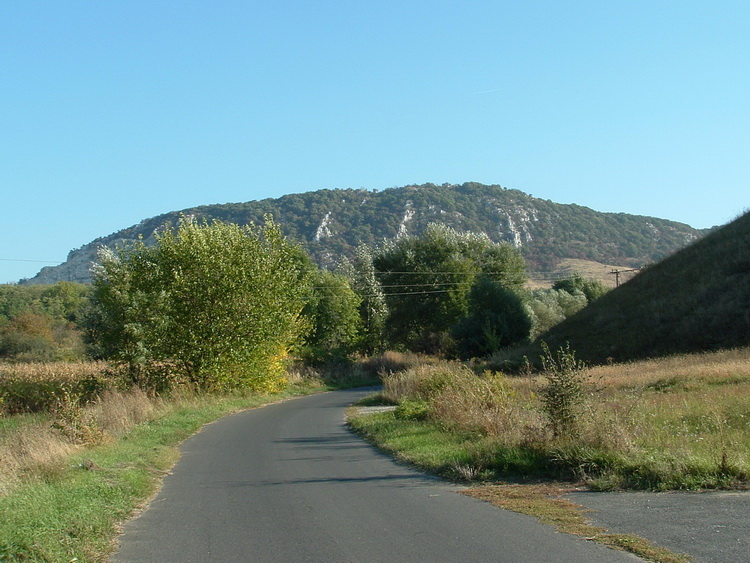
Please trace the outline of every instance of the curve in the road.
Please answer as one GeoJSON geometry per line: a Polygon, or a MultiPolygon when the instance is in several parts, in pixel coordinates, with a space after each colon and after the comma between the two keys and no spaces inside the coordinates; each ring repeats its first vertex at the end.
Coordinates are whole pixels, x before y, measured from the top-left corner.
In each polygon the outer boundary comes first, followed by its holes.
{"type": "Polygon", "coordinates": [[[229,416],[207,426],[183,444],[181,458],[146,511],[126,524],[114,562],[318,561],[322,562],[475,561],[594,562],[635,560],[633,556],[554,531],[529,517],[495,508],[489,504],[456,493],[458,488],[395,463],[346,429],[344,417],[345,408],[368,392],[361,390],[327,393],[275,404],[229,416]]]}

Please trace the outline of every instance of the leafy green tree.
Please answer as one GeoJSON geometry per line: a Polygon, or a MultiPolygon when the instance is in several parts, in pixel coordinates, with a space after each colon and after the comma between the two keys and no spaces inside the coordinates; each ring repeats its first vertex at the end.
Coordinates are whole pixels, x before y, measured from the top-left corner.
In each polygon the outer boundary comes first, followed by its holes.
{"type": "Polygon", "coordinates": [[[530,315],[518,293],[487,277],[481,275],[472,286],[469,296],[469,315],[461,320],[453,329],[453,335],[456,340],[459,354],[462,358],[479,357],[487,356],[500,349],[521,343],[529,338],[532,322],[530,315]]]}
{"type": "Polygon", "coordinates": [[[313,276],[313,284],[310,297],[303,310],[303,315],[309,320],[311,329],[306,340],[308,349],[313,360],[327,359],[332,356],[348,355],[353,350],[356,344],[361,323],[359,312],[360,298],[352,289],[346,277],[326,270],[321,270],[313,276]]]}
{"type": "Polygon", "coordinates": [[[589,303],[597,299],[609,291],[607,287],[601,282],[597,280],[584,278],[580,273],[574,273],[571,277],[558,281],[553,284],[553,289],[565,291],[574,296],[578,291],[586,297],[587,302],[589,303]]]}
{"type": "Polygon", "coordinates": [[[283,384],[283,360],[300,335],[302,324],[300,315],[304,302],[308,274],[299,247],[286,241],[269,216],[264,226],[241,226],[219,222],[198,224],[183,218],[176,229],[157,234],[155,246],[148,247],[142,241],[114,252],[102,252],[94,281],[93,311],[88,320],[89,333],[102,355],[128,364],[135,377],[166,365],[202,389],[243,387],[273,389],[283,384]]]}
{"type": "Polygon", "coordinates": [[[383,348],[383,335],[388,311],[384,292],[377,278],[373,260],[372,250],[367,245],[359,245],[352,261],[345,259],[340,266],[340,272],[349,279],[351,287],[360,298],[359,312],[361,319],[361,326],[358,347],[362,352],[369,354],[383,348]]]}
{"type": "Polygon", "coordinates": [[[519,289],[525,281],[525,263],[518,250],[505,243],[493,243],[488,237],[471,233],[460,233],[441,224],[429,224],[423,236],[404,236],[385,245],[373,260],[386,296],[389,314],[385,332],[391,345],[419,349],[434,340],[439,341],[468,311],[468,295],[477,275],[482,274],[510,289],[519,289]]]}
{"type": "Polygon", "coordinates": [[[584,294],[577,290],[571,293],[561,289],[541,289],[530,292],[526,298],[526,306],[532,320],[531,339],[534,339],[554,326],[584,308],[587,304],[587,300],[584,294]]]}

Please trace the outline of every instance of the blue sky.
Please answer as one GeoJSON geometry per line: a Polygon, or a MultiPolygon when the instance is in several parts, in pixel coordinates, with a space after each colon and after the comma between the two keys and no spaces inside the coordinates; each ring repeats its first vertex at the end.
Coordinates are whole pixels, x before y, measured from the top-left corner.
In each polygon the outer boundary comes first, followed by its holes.
{"type": "Polygon", "coordinates": [[[62,262],[70,250],[155,215],[202,204],[248,201],[326,188],[385,188],[417,183],[494,183],[562,203],[576,203],[601,211],[622,212],[666,218],[701,228],[726,223],[750,207],[750,4],[746,1],[420,1],[328,1],[8,0],[0,4],[0,178],[4,213],[0,226],[0,283],[33,276],[43,265],[62,262]]]}

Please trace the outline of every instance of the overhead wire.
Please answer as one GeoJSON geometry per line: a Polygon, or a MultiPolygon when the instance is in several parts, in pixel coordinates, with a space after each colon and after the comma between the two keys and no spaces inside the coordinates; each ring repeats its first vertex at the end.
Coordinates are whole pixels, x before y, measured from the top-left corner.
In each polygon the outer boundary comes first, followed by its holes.
{"type": "Polygon", "coordinates": [[[0,261],[19,262],[45,263],[46,264],[59,264],[64,261],[59,260],[55,261],[44,260],[26,259],[1,258],[0,257],[0,261]]]}
{"type": "MultiPolygon", "coordinates": [[[[385,290],[382,295],[387,297],[396,296],[416,296],[421,295],[450,293],[454,288],[465,286],[472,286],[473,282],[454,281],[452,282],[442,282],[391,284],[380,285],[380,288],[385,290]],[[419,291],[388,291],[388,289],[425,288],[435,288],[439,287],[443,289],[426,289],[419,291]]],[[[376,274],[423,275],[425,276],[437,274],[450,275],[466,275],[477,276],[476,272],[419,271],[389,271],[387,272],[376,272],[376,274]]],[[[549,276],[539,276],[548,272],[534,272],[526,278],[530,281],[555,281],[561,279],[561,275],[549,276]]],[[[314,286],[312,290],[336,289],[340,286],[324,285],[322,286],[314,286]]],[[[379,294],[370,293],[361,295],[364,298],[376,297],[379,294]]],[[[492,275],[502,275],[504,272],[486,272],[483,274],[492,275]]]]}

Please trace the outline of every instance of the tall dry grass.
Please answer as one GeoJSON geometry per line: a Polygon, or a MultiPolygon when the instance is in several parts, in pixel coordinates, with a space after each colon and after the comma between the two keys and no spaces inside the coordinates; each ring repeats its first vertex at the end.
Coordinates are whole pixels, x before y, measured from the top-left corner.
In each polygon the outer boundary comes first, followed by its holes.
{"type": "Polygon", "coordinates": [[[443,361],[427,365],[420,365],[385,377],[382,396],[386,401],[396,404],[406,401],[420,401],[427,404],[430,418],[439,422],[444,426],[459,432],[475,432],[508,442],[524,440],[526,436],[542,430],[535,408],[535,395],[530,387],[514,387],[513,381],[499,374],[487,372],[481,377],[460,363],[443,361]]]}
{"type": "Polygon", "coordinates": [[[606,381],[607,387],[614,389],[625,388],[637,389],[651,387],[680,385],[684,387],[694,387],[706,384],[724,384],[745,381],[750,381],[750,347],[698,354],[685,354],[635,362],[592,367],[588,371],[590,378],[596,381],[606,381]]]}
{"type": "Polygon", "coordinates": [[[551,430],[538,394],[545,384],[545,376],[505,377],[490,373],[478,376],[459,364],[443,363],[439,365],[421,366],[385,378],[383,396],[391,402],[423,401],[428,417],[442,426],[460,432],[476,433],[502,448],[528,448],[545,454],[552,464],[567,465],[582,479],[606,479],[609,486],[631,486],[662,488],[689,488],[705,486],[726,486],[750,480],[750,348],[683,356],[585,369],[584,401],[574,436],[555,436],[551,430]]]}
{"type": "Polygon", "coordinates": [[[27,412],[36,412],[49,411],[59,402],[74,396],[78,402],[88,403],[95,400],[102,391],[116,384],[116,377],[106,362],[88,361],[90,362],[54,362],[16,363],[4,362],[0,363],[0,414],[6,415],[27,412]]]}
{"type": "Polygon", "coordinates": [[[0,420],[0,494],[5,494],[21,481],[53,475],[62,471],[70,455],[91,445],[91,441],[106,442],[125,434],[136,425],[159,416],[165,405],[163,399],[149,396],[137,387],[124,391],[111,389],[104,392],[99,399],[89,405],[76,407],[75,421],[79,432],[71,432],[71,420],[62,420],[54,413],[45,413],[18,415],[0,420]]]}
{"type": "Polygon", "coordinates": [[[60,464],[63,459],[76,451],[80,446],[73,443],[53,428],[48,420],[39,421],[35,420],[21,421],[19,425],[12,428],[0,430],[0,494],[5,494],[25,477],[34,476],[42,477],[61,469],[60,464]]]}

